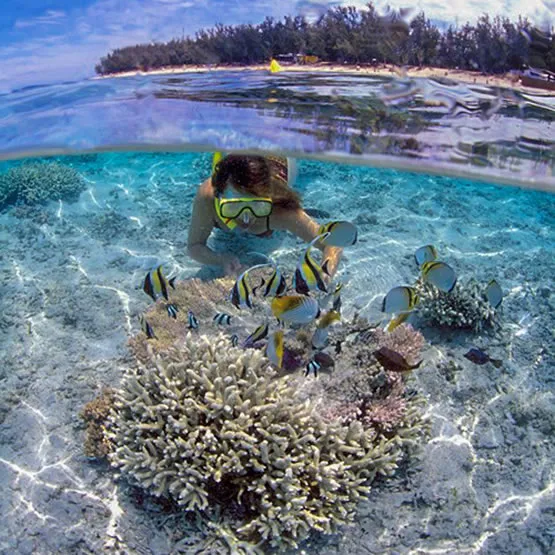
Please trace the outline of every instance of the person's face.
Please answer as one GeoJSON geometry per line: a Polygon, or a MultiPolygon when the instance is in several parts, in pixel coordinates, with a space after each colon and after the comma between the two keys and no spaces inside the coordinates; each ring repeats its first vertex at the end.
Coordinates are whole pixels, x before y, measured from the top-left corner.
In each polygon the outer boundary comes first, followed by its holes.
{"type": "MultiPolygon", "coordinates": [[[[244,209],[234,221],[237,223],[237,227],[245,231],[248,231],[255,227],[258,219],[259,219],[251,209],[244,209]]],[[[261,198],[259,197],[242,191],[229,184],[225,190],[221,200],[228,199],[251,199],[255,200],[261,198]]]]}

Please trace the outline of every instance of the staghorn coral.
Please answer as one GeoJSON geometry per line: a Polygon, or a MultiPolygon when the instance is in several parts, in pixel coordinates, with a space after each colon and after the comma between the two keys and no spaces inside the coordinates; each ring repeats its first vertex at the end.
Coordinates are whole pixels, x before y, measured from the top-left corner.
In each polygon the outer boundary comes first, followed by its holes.
{"type": "Polygon", "coordinates": [[[187,511],[208,511],[221,504],[237,522],[224,533],[234,541],[278,547],[295,546],[313,530],[331,534],[339,525],[352,523],[357,504],[368,492],[370,483],[378,474],[391,475],[403,453],[403,447],[421,433],[419,412],[406,411],[389,438],[355,419],[348,424],[320,417],[311,400],[302,401],[289,378],[279,378],[259,351],[237,349],[221,334],[211,338],[189,333],[175,345],[157,353],[149,346],[147,363],[126,372],[112,412],[107,437],[114,446],[109,460],[129,479],[157,496],[168,496],[187,511]]]}
{"type": "Polygon", "coordinates": [[[49,200],[74,199],[79,193],[85,189],[85,181],[77,171],[70,167],[54,162],[43,163],[31,162],[11,168],[7,173],[0,176],[0,208],[12,204],[24,204],[31,205],[44,203],[49,200]]]}
{"type": "Polygon", "coordinates": [[[467,328],[479,333],[485,326],[490,326],[494,325],[495,310],[484,296],[484,288],[475,279],[471,279],[465,284],[457,283],[454,289],[449,293],[442,292],[432,285],[423,282],[419,280],[415,286],[420,300],[418,307],[418,313],[423,321],[431,325],[453,328],[467,328]]]}
{"type": "Polygon", "coordinates": [[[100,395],[85,405],[79,416],[87,423],[85,436],[84,451],[86,456],[93,458],[105,458],[111,449],[110,443],[105,433],[107,421],[115,400],[115,391],[110,388],[103,388],[100,395]]]}

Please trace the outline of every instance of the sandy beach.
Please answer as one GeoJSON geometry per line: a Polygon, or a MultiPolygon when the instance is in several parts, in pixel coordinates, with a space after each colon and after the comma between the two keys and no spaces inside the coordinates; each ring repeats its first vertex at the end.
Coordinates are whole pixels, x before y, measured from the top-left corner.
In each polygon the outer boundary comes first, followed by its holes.
{"type": "MultiPolygon", "coordinates": [[[[508,74],[498,75],[485,75],[480,72],[432,67],[427,66],[402,68],[391,64],[381,64],[377,66],[372,66],[345,64],[322,63],[306,65],[294,64],[282,64],[283,72],[322,72],[371,75],[376,76],[390,76],[420,78],[446,78],[467,83],[510,88],[522,88],[517,76],[508,74]]],[[[218,71],[259,71],[268,69],[268,64],[246,66],[222,65],[188,65],[169,67],[146,71],[132,71],[115,73],[108,75],[95,77],[95,79],[102,79],[110,77],[125,77],[141,75],[171,75],[185,73],[192,73],[218,71]]]]}

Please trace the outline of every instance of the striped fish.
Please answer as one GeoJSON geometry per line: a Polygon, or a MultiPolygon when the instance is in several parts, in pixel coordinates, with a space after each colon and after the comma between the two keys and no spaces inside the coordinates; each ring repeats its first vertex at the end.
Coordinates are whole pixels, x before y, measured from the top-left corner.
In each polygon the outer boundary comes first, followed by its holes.
{"type": "Polygon", "coordinates": [[[296,292],[307,296],[310,291],[318,289],[324,292],[328,292],[324,281],[324,274],[329,275],[327,259],[321,267],[310,254],[310,253],[316,242],[321,240],[329,235],[329,233],[325,233],[313,239],[306,250],[301,257],[297,266],[294,277],[294,285],[296,292]]]}
{"type": "Polygon", "coordinates": [[[416,291],[413,287],[405,286],[399,286],[393,288],[387,293],[382,302],[381,311],[387,313],[401,313],[411,311],[418,302],[418,297],[416,291]]]}
{"type": "Polygon", "coordinates": [[[190,309],[188,312],[187,318],[188,322],[188,328],[191,329],[198,329],[199,325],[199,323],[194,314],[190,309]]]}
{"type": "Polygon", "coordinates": [[[432,245],[426,245],[421,247],[416,250],[414,255],[416,263],[420,268],[423,264],[427,262],[431,262],[437,259],[437,252],[436,248],[432,245]]]}
{"type": "Polygon", "coordinates": [[[251,333],[243,343],[242,347],[252,347],[255,343],[264,339],[268,336],[269,327],[267,322],[266,324],[262,324],[255,329],[253,333],[251,333]]]}
{"type": "Polygon", "coordinates": [[[163,274],[162,264],[158,266],[158,267],[148,272],[143,283],[143,291],[155,301],[161,296],[168,301],[168,285],[175,289],[175,283],[176,276],[173,277],[168,281],[163,274]]]}
{"type": "Polygon", "coordinates": [[[316,378],[318,375],[318,371],[320,370],[321,366],[316,360],[312,359],[308,362],[303,376],[308,377],[310,374],[312,372],[316,378]]]}
{"type": "Polygon", "coordinates": [[[233,347],[237,347],[238,345],[239,339],[237,335],[235,334],[234,333],[231,337],[231,343],[233,347]]]}
{"type": "Polygon", "coordinates": [[[426,262],[421,266],[422,276],[425,281],[432,284],[440,290],[447,293],[452,291],[456,285],[457,279],[455,272],[449,265],[443,262],[435,261],[426,262]]]}
{"type": "Polygon", "coordinates": [[[320,310],[318,302],[313,298],[300,295],[292,295],[288,296],[276,297],[272,300],[271,309],[274,316],[281,322],[301,324],[306,324],[311,322],[319,316],[320,310]]]}
{"type": "Polygon", "coordinates": [[[255,269],[268,266],[268,264],[260,264],[251,267],[244,271],[237,279],[232,289],[230,296],[231,303],[237,308],[253,308],[252,299],[253,292],[248,282],[248,273],[255,269]]]}
{"type": "Polygon", "coordinates": [[[220,312],[219,312],[214,316],[213,320],[216,324],[217,325],[231,325],[232,317],[232,316],[226,313],[220,312]]]}
{"type": "Polygon", "coordinates": [[[179,309],[176,304],[171,303],[173,304],[167,304],[166,307],[167,311],[169,316],[175,319],[177,319],[177,313],[179,310],[179,309]]]}
{"type": "Polygon", "coordinates": [[[322,243],[327,246],[342,247],[352,246],[357,242],[358,232],[356,226],[350,222],[346,221],[333,221],[321,226],[319,230],[319,235],[327,233],[326,237],[322,239],[322,243]]]}
{"type": "Polygon", "coordinates": [[[144,332],[148,339],[156,338],[151,325],[148,322],[144,316],[145,315],[140,315],[139,319],[142,331],[144,332]]]}
{"type": "Polygon", "coordinates": [[[284,333],[281,329],[272,334],[267,344],[266,349],[266,356],[275,367],[281,368],[283,359],[284,349],[284,333]]]}

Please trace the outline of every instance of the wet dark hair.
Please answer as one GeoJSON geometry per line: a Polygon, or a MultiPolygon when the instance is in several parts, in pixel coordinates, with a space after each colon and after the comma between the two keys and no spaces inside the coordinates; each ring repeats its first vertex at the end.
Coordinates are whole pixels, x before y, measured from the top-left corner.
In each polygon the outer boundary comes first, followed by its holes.
{"type": "Polygon", "coordinates": [[[271,198],[275,206],[287,209],[299,209],[301,205],[300,196],[287,185],[287,160],[283,158],[271,157],[267,158],[255,155],[236,155],[230,154],[223,158],[216,166],[212,179],[212,183],[217,196],[222,195],[226,188],[230,184],[239,190],[252,195],[271,198]]]}

